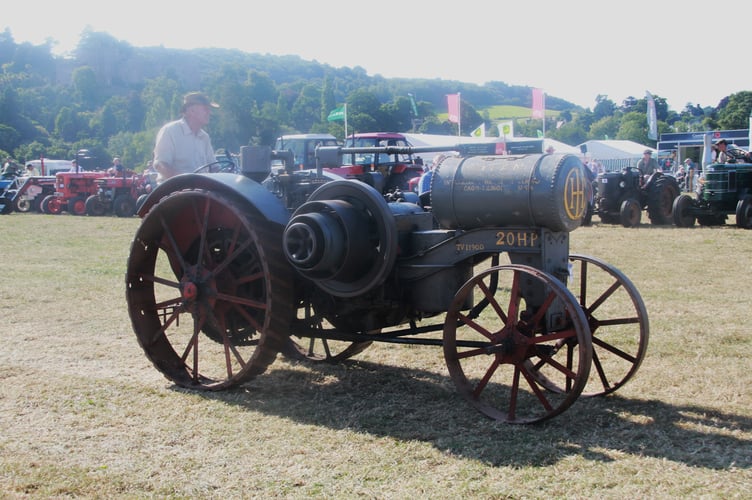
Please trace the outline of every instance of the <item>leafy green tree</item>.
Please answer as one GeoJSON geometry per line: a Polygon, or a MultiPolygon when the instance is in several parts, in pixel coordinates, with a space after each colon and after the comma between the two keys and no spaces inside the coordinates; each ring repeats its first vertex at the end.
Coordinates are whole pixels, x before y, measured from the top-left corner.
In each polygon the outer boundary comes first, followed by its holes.
{"type": "Polygon", "coordinates": [[[155,139],[153,134],[147,131],[140,132],[120,132],[112,136],[108,141],[106,150],[109,157],[119,156],[126,167],[138,171],[142,171],[148,161],[152,159],[155,139]]]}
{"type": "Polygon", "coordinates": [[[634,112],[626,113],[622,118],[619,129],[616,136],[616,139],[625,140],[629,140],[643,144],[648,144],[651,142],[648,138],[647,114],[635,111],[634,112]]]}
{"type": "Polygon", "coordinates": [[[321,121],[321,90],[317,85],[308,84],[303,87],[297,97],[291,109],[291,116],[294,127],[299,131],[303,133],[310,131],[313,125],[321,121]]]}
{"type": "Polygon", "coordinates": [[[220,109],[214,112],[207,130],[212,138],[212,142],[215,146],[233,151],[237,151],[241,145],[247,144],[250,136],[254,133],[254,119],[258,113],[257,104],[249,89],[250,82],[247,77],[247,71],[238,64],[228,64],[223,66],[221,72],[205,84],[207,93],[220,104],[220,109]]]}
{"type": "Polygon", "coordinates": [[[55,134],[61,137],[63,140],[71,142],[76,139],[79,128],[75,111],[68,107],[64,107],[60,109],[55,121],[55,134]]]}
{"type": "Polygon", "coordinates": [[[114,109],[110,106],[105,105],[98,113],[95,113],[89,123],[89,127],[97,138],[101,139],[105,139],[117,133],[118,132],[117,121],[114,109]]]}
{"type": "Polygon", "coordinates": [[[720,129],[729,130],[749,128],[749,119],[752,112],[752,91],[743,91],[729,96],[726,106],[718,111],[718,115],[717,124],[720,129]]]}
{"type": "Polygon", "coordinates": [[[550,137],[570,145],[576,145],[587,141],[588,137],[587,131],[578,123],[566,123],[558,129],[551,130],[550,137]]]}
{"type": "Polygon", "coordinates": [[[27,161],[34,159],[46,158],[53,159],[66,159],[70,158],[69,154],[70,146],[59,140],[55,140],[45,143],[35,141],[21,145],[15,151],[15,157],[27,161]]]}
{"type": "Polygon", "coordinates": [[[0,124],[0,148],[7,151],[11,151],[15,149],[19,146],[21,141],[21,137],[19,133],[13,128],[4,124],[0,124]]]}
{"type": "Polygon", "coordinates": [[[73,80],[73,85],[75,96],[85,110],[95,110],[99,103],[99,86],[94,71],[91,67],[85,66],[75,69],[72,76],[73,80]]]}
{"type": "Polygon", "coordinates": [[[595,121],[601,120],[601,119],[613,116],[616,110],[616,106],[614,102],[604,95],[598,95],[596,99],[596,104],[593,110],[593,113],[595,121]]]}
{"type": "Polygon", "coordinates": [[[608,138],[613,139],[617,138],[621,120],[616,116],[613,115],[604,117],[592,124],[589,135],[589,139],[602,140],[608,138]]]}
{"type": "Polygon", "coordinates": [[[321,122],[326,123],[330,112],[337,107],[331,78],[328,74],[324,80],[321,96],[321,122]]]}

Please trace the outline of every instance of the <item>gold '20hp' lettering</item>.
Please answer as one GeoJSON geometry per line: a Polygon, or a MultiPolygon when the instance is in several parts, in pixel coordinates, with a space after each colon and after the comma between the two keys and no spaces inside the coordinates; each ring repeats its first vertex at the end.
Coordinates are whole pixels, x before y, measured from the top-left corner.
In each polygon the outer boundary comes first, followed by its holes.
{"type": "Polygon", "coordinates": [[[496,233],[497,238],[496,245],[506,247],[537,247],[539,238],[537,232],[525,231],[500,231],[496,233]]]}

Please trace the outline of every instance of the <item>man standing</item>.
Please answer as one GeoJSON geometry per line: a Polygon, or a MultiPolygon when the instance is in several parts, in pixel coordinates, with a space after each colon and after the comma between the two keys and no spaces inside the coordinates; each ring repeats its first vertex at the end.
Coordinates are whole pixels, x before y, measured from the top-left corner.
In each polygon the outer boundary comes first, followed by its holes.
{"type": "Polygon", "coordinates": [[[160,183],[166,179],[182,173],[190,173],[200,167],[215,161],[214,151],[208,134],[203,128],[210,122],[211,110],[220,107],[201,92],[193,92],[185,95],[181,110],[182,118],[168,123],[161,128],[157,135],[153,163],[158,173],[157,183],[160,183]]]}
{"type": "Polygon", "coordinates": [[[638,162],[637,167],[640,172],[643,176],[648,176],[659,170],[659,167],[656,159],[652,157],[652,150],[646,149],[643,154],[643,158],[638,162]]]}

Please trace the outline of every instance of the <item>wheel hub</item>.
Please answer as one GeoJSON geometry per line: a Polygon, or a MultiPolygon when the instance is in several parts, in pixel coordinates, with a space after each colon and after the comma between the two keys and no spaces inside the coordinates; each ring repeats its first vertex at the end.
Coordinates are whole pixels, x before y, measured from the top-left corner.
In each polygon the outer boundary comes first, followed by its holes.
{"type": "Polygon", "coordinates": [[[180,291],[184,309],[197,313],[197,309],[200,305],[205,308],[213,308],[216,300],[217,290],[215,281],[207,270],[199,270],[195,265],[187,269],[180,283],[180,291]]]}

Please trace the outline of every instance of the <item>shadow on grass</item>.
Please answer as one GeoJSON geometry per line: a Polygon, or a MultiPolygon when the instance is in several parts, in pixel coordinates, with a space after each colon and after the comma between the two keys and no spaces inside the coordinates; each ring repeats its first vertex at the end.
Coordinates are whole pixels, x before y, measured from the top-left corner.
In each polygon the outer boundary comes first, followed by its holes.
{"type": "Polygon", "coordinates": [[[245,408],[250,411],[280,416],[301,423],[395,438],[428,442],[442,451],[499,466],[537,466],[550,465],[570,456],[581,456],[587,459],[608,462],[627,455],[647,456],[711,469],[748,468],[752,465],[751,442],[748,435],[752,430],[752,418],[695,406],[677,406],[654,400],[629,400],[616,395],[592,398],[581,397],[564,413],[544,423],[536,425],[513,425],[492,421],[475,410],[457,393],[449,375],[402,367],[350,360],[337,365],[322,364],[271,368],[268,372],[241,388],[224,392],[201,392],[202,397],[245,408]]]}

